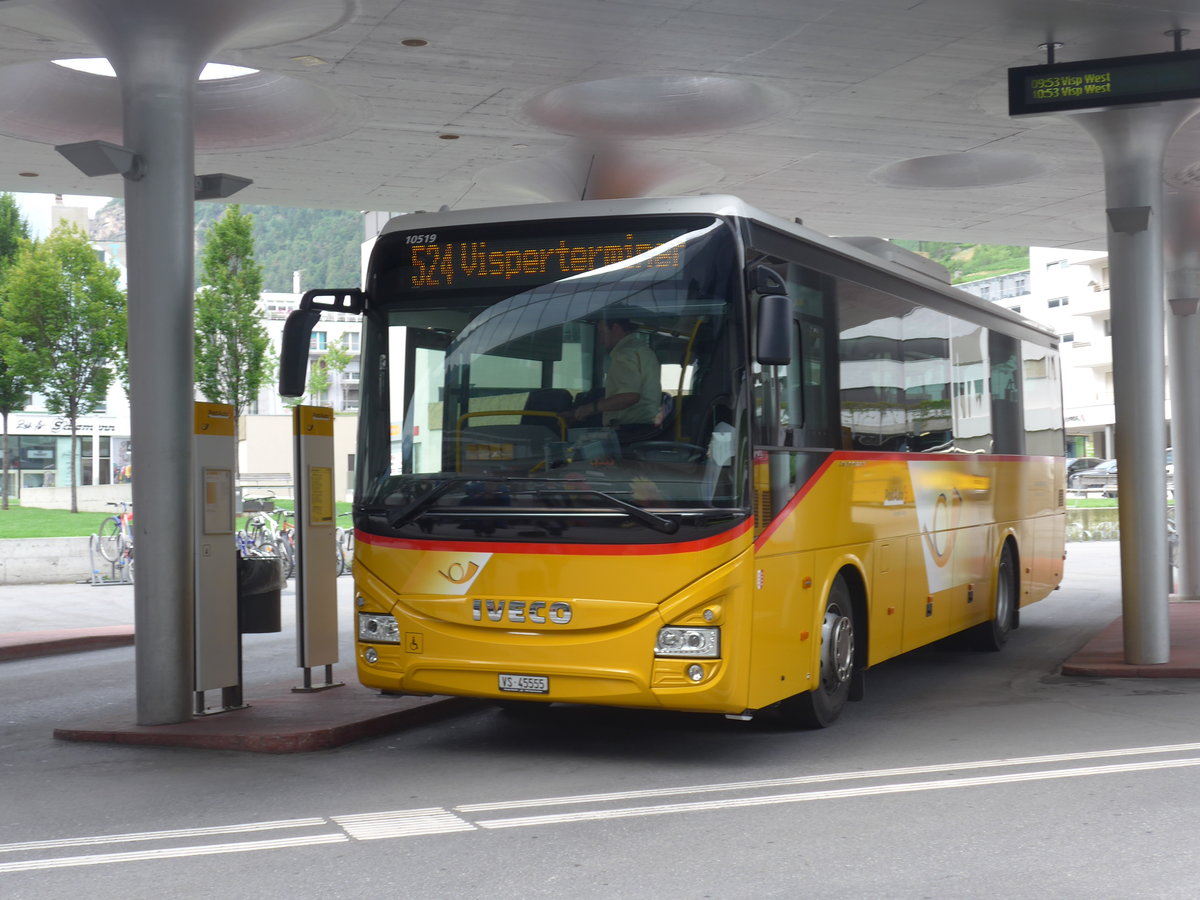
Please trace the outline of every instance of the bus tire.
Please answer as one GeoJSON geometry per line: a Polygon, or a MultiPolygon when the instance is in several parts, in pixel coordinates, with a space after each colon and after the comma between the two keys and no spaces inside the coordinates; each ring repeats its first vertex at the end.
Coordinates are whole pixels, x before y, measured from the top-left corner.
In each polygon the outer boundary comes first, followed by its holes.
{"type": "Polygon", "coordinates": [[[783,700],[779,705],[780,718],[788,726],[807,729],[823,728],[832,724],[841,714],[850,696],[855,679],[855,625],[851,591],[844,577],[839,574],[829,591],[820,628],[820,657],[818,683],[812,690],[783,700]]]}
{"type": "Polygon", "coordinates": [[[977,643],[980,649],[992,652],[1000,651],[1006,643],[1014,625],[1018,598],[1018,586],[1017,573],[1011,544],[1005,544],[996,571],[993,615],[991,620],[976,627],[977,643]]]}

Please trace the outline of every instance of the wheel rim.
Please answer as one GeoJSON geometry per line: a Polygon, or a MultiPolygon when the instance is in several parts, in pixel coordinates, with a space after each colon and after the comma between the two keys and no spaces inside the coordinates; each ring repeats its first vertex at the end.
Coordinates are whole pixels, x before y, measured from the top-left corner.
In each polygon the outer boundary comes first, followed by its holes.
{"type": "Polygon", "coordinates": [[[836,605],[831,605],[826,611],[822,627],[822,680],[827,690],[833,691],[848,681],[853,670],[854,650],[853,622],[848,616],[844,615],[836,605]]]}
{"type": "Polygon", "coordinates": [[[995,620],[1001,631],[1008,631],[1011,622],[1014,602],[1014,593],[1012,584],[1011,571],[1007,559],[1002,562],[999,570],[996,597],[996,603],[995,620]]]}

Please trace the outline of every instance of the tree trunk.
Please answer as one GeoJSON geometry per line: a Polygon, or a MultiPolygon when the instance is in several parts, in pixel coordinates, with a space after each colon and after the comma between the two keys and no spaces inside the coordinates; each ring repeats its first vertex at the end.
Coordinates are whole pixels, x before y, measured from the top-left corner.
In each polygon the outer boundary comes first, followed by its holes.
{"type": "Polygon", "coordinates": [[[70,416],[70,466],[69,471],[71,504],[69,509],[73,513],[78,513],[77,492],[77,485],[78,481],[77,472],[78,447],[77,440],[77,419],[75,415],[70,416]]]}
{"type": "Polygon", "coordinates": [[[0,416],[3,420],[2,474],[0,478],[0,496],[1,494],[0,507],[4,510],[9,510],[9,444],[8,421],[8,412],[3,412],[0,416]]]}

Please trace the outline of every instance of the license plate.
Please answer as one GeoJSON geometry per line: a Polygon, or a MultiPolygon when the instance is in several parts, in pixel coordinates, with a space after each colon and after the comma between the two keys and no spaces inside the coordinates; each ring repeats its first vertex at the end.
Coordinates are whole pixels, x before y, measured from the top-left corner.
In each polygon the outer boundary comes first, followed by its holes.
{"type": "Polygon", "coordinates": [[[535,693],[544,694],[549,692],[549,677],[524,675],[500,674],[498,678],[498,686],[500,691],[523,693],[535,693]]]}

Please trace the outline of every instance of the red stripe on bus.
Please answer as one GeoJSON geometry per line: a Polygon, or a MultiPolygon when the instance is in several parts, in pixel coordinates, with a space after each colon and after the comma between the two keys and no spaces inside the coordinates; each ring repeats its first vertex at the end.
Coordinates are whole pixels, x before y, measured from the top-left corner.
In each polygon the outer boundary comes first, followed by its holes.
{"type": "Polygon", "coordinates": [[[703,539],[671,544],[634,545],[490,542],[479,541],[457,542],[392,538],[356,531],[356,540],[383,548],[432,551],[436,550],[514,554],[639,556],[689,553],[709,549],[734,541],[751,529],[752,522],[748,519],[728,531],[703,539]]]}
{"type": "Polygon", "coordinates": [[[838,461],[891,461],[952,463],[974,461],[997,462],[1031,462],[1035,461],[1052,462],[1057,457],[989,454],[962,454],[954,455],[893,452],[851,451],[834,451],[774,518],[771,523],[755,540],[755,549],[759,551],[765,542],[781,525],[830,465],[838,461]]]}
{"type": "Polygon", "coordinates": [[[844,454],[834,453],[828,456],[773,520],[770,525],[765,528],[755,541],[754,546],[758,551],[770,537],[782,524],[818,480],[833,463],[835,459],[843,459],[848,457],[844,454]]]}

